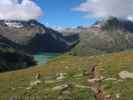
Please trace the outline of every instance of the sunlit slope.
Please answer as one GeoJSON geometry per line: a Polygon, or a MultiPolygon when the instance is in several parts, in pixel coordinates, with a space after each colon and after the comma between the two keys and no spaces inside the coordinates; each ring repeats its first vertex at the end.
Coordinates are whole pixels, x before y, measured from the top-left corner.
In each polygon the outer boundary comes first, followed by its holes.
{"type": "Polygon", "coordinates": [[[35,67],[23,70],[16,71],[7,73],[1,73],[0,76],[0,96],[5,97],[7,97],[1,100],[5,100],[12,96],[17,96],[21,97],[26,96],[32,96],[40,98],[39,100],[65,100],[63,99],[72,100],[95,100],[99,97],[100,98],[98,93],[97,92],[98,89],[102,90],[101,91],[101,97],[105,98],[109,98],[111,100],[133,100],[133,94],[132,96],[133,90],[133,80],[130,76],[124,79],[119,76],[120,72],[125,71],[130,72],[131,75],[133,71],[133,51],[127,51],[125,52],[117,53],[101,55],[99,56],[81,57],[71,56],[67,55],[67,54],[52,60],[46,65],[42,65],[35,67]],[[93,82],[96,83],[92,85],[93,82]]]}

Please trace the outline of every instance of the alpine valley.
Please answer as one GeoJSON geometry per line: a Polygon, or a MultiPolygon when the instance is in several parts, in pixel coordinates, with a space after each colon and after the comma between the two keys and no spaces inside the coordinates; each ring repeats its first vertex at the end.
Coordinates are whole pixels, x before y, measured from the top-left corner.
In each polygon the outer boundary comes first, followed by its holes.
{"type": "Polygon", "coordinates": [[[110,18],[98,21],[94,24],[90,26],[79,26],[75,28],[67,28],[58,31],[51,28],[47,27],[40,23],[35,20],[23,21],[14,20],[10,21],[6,20],[1,20],[0,23],[0,82],[0,100],[9,100],[11,97],[11,100],[25,100],[24,96],[30,98],[27,100],[133,100],[133,91],[132,87],[133,81],[133,32],[133,22],[129,20],[116,18],[117,17],[110,17],[110,18]],[[40,60],[45,59],[41,55],[42,52],[45,56],[47,53],[45,52],[54,53],[59,53],[59,55],[55,57],[50,58],[46,64],[40,63],[37,62],[33,55],[37,55],[40,60]],[[36,54],[40,54],[39,56],[36,54]]]}

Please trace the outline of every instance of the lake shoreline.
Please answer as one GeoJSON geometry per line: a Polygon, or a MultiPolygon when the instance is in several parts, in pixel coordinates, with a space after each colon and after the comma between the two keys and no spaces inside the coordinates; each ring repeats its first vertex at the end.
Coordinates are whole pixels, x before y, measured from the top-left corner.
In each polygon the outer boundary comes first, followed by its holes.
{"type": "Polygon", "coordinates": [[[47,64],[49,60],[54,58],[60,55],[60,53],[51,53],[47,52],[44,52],[40,53],[33,55],[35,60],[36,60],[39,65],[42,64],[47,64]]]}

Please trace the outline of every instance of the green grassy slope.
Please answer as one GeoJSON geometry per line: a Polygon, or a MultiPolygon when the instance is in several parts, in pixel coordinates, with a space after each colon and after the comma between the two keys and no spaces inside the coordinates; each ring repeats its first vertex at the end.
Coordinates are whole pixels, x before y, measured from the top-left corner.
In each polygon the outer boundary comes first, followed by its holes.
{"type": "Polygon", "coordinates": [[[122,71],[126,71],[133,72],[133,60],[132,62],[133,56],[133,51],[125,51],[127,52],[116,53],[97,56],[83,57],[78,57],[74,56],[64,55],[52,60],[46,65],[42,65],[35,67],[23,70],[16,71],[5,73],[1,73],[0,76],[0,97],[4,99],[1,100],[6,100],[11,97],[14,96],[23,97],[34,97],[39,98],[36,100],[96,100],[95,94],[96,96],[96,94],[92,88],[95,86],[99,88],[103,91],[104,95],[105,96],[109,96],[111,100],[133,100],[133,94],[132,96],[133,90],[133,79],[121,79],[118,74],[122,71]],[[95,78],[99,78],[102,77],[104,78],[97,82],[98,85],[93,85],[88,82],[88,78],[90,80],[95,78]],[[58,74],[60,74],[60,73],[64,74],[62,78],[60,78],[58,74]],[[38,81],[38,83],[33,85],[33,83],[31,88],[31,83],[36,82],[38,81]],[[95,70],[93,73],[92,70],[95,65],[95,70]],[[40,77],[36,78],[36,76],[38,73],[40,77]]]}

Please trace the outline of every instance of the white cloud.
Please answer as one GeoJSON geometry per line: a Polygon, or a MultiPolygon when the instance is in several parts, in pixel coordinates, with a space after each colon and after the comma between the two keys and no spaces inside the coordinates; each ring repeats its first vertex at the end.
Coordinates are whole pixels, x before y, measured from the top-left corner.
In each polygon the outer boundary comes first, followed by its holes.
{"type": "Polygon", "coordinates": [[[20,0],[0,0],[0,19],[3,20],[26,20],[35,19],[42,15],[42,12],[40,7],[36,5],[36,3],[32,0],[21,0],[21,3],[19,2],[20,0]]]}
{"type": "Polygon", "coordinates": [[[133,19],[133,0],[86,0],[86,2],[80,4],[78,7],[74,8],[76,10],[84,12],[87,12],[87,17],[93,17],[97,18],[101,17],[100,18],[112,16],[120,18],[128,18],[133,19]]]}

